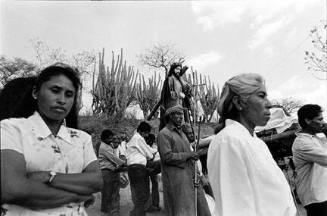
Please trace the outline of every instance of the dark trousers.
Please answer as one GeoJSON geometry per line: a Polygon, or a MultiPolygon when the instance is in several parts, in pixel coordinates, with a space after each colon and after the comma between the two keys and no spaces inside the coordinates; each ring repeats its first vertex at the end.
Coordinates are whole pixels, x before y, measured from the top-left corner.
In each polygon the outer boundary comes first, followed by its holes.
{"type": "Polygon", "coordinates": [[[100,171],[102,171],[103,179],[104,184],[101,193],[101,212],[108,213],[108,215],[113,216],[118,216],[119,214],[119,204],[120,198],[119,191],[120,189],[119,184],[120,176],[118,172],[115,172],[108,169],[104,169],[100,171]]]}
{"type": "Polygon", "coordinates": [[[151,185],[152,189],[151,192],[152,206],[159,207],[159,188],[157,175],[150,175],[151,184],[152,186],[151,185]]]}
{"type": "Polygon", "coordinates": [[[327,214],[327,201],[319,203],[313,203],[306,206],[303,207],[305,208],[307,212],[307,216],[326,216],[327,214]]]}
{"type": "Polygon", "coordinates": [[[150,183],[149,178],[148,172],[145,166],[137,164],[133,164],[128,167],[128,174],[130,182],[130,186],[132,199],[134,206],[134,207],[130,213],[130,216],[145,216],[145,210],[148,199],[150,194],[149,183],[150,183]]]}
{"type": "Polygon", "coordinates": [[[159,207],[159,188],[157,174],[159,174],[161,171],[161,166],[160,161],[148,161],[147,164],[146,169],[147,167],[148,172],[151,182],[152,187],[151,194],[151,205],[157,207],[159,207]]]}

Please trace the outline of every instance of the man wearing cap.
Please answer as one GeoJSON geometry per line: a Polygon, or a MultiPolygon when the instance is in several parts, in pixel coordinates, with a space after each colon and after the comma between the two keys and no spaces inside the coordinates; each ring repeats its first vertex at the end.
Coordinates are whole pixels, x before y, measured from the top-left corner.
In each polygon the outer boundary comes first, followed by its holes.
{"type": "Polygon", "coordinates": [[[183,107],[179,105],[167,108],[165,115],[165,119],[167,123],[163,129],[158,133],[158,149],[160,154],[162,170],[162,176],[164,200],[166,215],[171,216],[191,216],[196,215],[196,209],[199,216],[205,216],[210,215],[209,207],[208,207],[202,187],[195,187],[194,186],[194,182],[195,160],[197,160],[199,156],[206,153],[202,150],[193,153],[190,148],[190,145],[186,136],[182,131],[181,127],[183,122],[183,107]],[[195,204],[195,188],[197,191],[197,207],[195,204]]]}

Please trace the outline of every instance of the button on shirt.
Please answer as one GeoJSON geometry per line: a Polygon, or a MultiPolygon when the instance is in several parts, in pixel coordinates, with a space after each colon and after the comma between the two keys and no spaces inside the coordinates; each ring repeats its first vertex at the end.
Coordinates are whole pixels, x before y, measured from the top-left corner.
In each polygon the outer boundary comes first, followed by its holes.
{"type": "Polygon", "coordinates": [[[127,144],[126,156],[127,160],[127,165],[138,164],[140,164],[146,166],[147,160],[150,160],[154,158],[154,154],[157,150],[152,149],[146,142],[144,138],[137,132],[135,132],[135,133],[131,139],[127,144]]]}
{"type": "Polygon", "coordinates": [[[218,133],[213,139],[209,147],[207,164],[210,183],[214,193],[216,206],[215,207],[215,214],[221,216],[295,216],[296,210],[289,185],[284,175],[273,159],[265,143],[254,135],[253,137],[246,128],[238,122],[233,120],[227,119],[225,128],[218,133]]]}
{"type": "MultiPolygon", "coordinates": [[[[97,160],[92,144],[91,136],[80,130],[69,128],[63,125],[60,128],[57,136],[54,136],[37,111],[33,115],[27,118],[12,118],[1,121],[1,150],[9,149],[17,152],[23,154],[26,164],[26,172],[45,171],[52,171],[64,173],[80,173],[93,161],[97,160]]],[[[62,214],[71,215],[78,215],[82,212],[85,212],[84,207],[80,204],[73,203],[73,204],[57,208],[35,211],[20,206],[5,204],[1,207],[7,209],[7,215],[35,215],[39,216],[48,215],[54,215],[58,216],[62,214]]]]}
{"type": "Polygon", "coordinates": [[[299,196],[299,198],[303,205],[307,205],[313,203],[317,203],[327,201],[327,140],[325,136],[312,135],[305,133],[297,133],[297,137],[294,141],[292,148],[293,155],[293,159],[297,174],[296,181],[297,192],[299,196]]]}

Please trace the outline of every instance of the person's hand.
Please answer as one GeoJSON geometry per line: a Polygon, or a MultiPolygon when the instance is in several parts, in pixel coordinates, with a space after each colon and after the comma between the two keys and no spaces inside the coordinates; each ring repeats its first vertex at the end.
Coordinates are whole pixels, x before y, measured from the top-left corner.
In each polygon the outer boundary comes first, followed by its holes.
{"type": "Polygon", "coordinates": [[[201,156],[206,155],[208,151],[208,149],[207,148],[204,148],[197,150],[198,155],[201,156]]]}
{"type": "Polygon", "coordinates": [[[180,96],[181,98],[185,98],[185,94],[182,92],[180,92],[180,96]]]}
{"type": "Polygon", "coordinates": [[[189,159],[194,160],[198,160],[199,156],[197,152],[191,152],[189,159]]]}
{"type": "Polygon", "coordinates": [[[181,71],[183,74],[187,71],[188,67],[188,65],[187,67],[186,65],[182,67],[181,71]]]}
{"type": "Polygon", "coordinates": [[[128,167],[126,163],[125,163],[121,165],[116,168],[117,173],[118,172],[122,172],[127,171],[128,167]]]}
{"type": "Polygon", "coordinates": [[[172,99],[177,99],[177,93],[175,91],[171,91],[170,94],[172,99]]]}
{"type": "Polygon", "coordinates": [[[49,171],[37,171],[35,172],[28,172],[27,174],[27,178],[30,179],[34,180],[39,182],[46,183],[49,181],[50,175],[49,171]]]}
{"type": "Polygon", "coordinates": [[[204,175],[203,175],[199,178],[201,178],[201,181],[204,186],[210,185],[209,184],[208,178],[204,175]]]}
{"type": "Polygon", "coordinates": [[[90,195],[92,196],[87,200],[84,202],[84,207],[87,208],[92,205],[94,204],[95,200],[95,196],[94,195],[90,195]]]}

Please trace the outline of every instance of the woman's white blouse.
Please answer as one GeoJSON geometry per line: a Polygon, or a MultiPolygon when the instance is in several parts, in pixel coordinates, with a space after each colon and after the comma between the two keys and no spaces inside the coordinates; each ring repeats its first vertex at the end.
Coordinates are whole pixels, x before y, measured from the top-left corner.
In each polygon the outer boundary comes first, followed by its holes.
{"type": "Polygon", "coordinates": [[[248,130],[238,122],[229,119],[225,121],[227,126],[214,137],[209,147],[207,164],[210,184],[211,184],[215,198],[215,215],[220,216],[295,216],[296,210],[289,185],[283,173],[273,159],[265,143],[260,139],[255,136],[251,136],[248,130]]]}
{"type": "MultiPolygon", "coordinates": [[[[80,130],[69,128],[62,125],[56,137],[52,133],[38,113],[36,112],[28,118],[13,118],[1,121],[1,150],[8,149],[14,150],[22,154],[25,159],[27,172],[42,171],[52,171],[64,173],[80,173],[93,161],[97,160],[92,144],[91,136],[80,130]]],[[[6,209],[6,215],[19,215],[23,216],[32,215],[36,216],[51,215],[87,215],[82,204],[73,203],[62,207],[39,211],[34,211],[15,205],[4,204],[2,207],[6,209]]]]}

